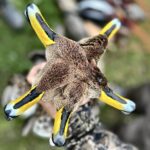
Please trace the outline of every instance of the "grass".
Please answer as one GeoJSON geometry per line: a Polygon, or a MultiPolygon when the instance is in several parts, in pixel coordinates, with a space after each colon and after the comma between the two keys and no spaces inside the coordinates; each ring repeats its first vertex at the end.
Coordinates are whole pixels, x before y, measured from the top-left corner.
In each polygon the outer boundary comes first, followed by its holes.
{"type": "MultiPolygon", "coordinates": [[[[129,40],[128,45],[124,48],[118,48],[113,45],[113,51],[108,51],[105,55],[105,65],[106,75],[110,81],[118,84],[124,87],[134,86],[138,84],[150,81],[150,68],[149,70],[150,62],[150,53],[144,51],[144,49],[142,45],[138,39],[132,35],[129,40]]],[[[44,49],[42,45],[31,28],[26,22],[25,27],[22,31],[16,31],[11,30],[1,19],[0,21],[0,66],[1,70],[0,71],[0,92],[2,93],[3,89],[12,75],[16,73],[21,72],[29,68],[30,68],[31,64],[27,57],[29,52],[38,49],[44,49]]],[[[23,123],[19,120],[14,120],[16,121],[9,122],[5,120],[3,112],[1,110],[0,125],[0,149],[7,150],[11,149],[12,150],[31,150],[50,149],[48,145],[48,140],[43,140],[31,135],[23,139],[20,134],[21,128],[23,123]]],[[[52,28],[54,28],[56,24],[63,22],[61,13],[56,5],[55,0],[45,0],[44,2],[41,0],[34,0],[35,3],[39,5],[46,19],[52,28]]],[[[26,5],[32,1],[26,0],[19,1],[13,0],[12,1],[21,12],[23,12],[26,5]]],[[[148,30],[148,26],[149,22],[147,22],[142,25],[148,30]]],[[[108,115],[108,119],[112,122],[113,118],[108,115]]],[[[107,120],[107,115],[105,119],[107,120]]]]}
{"type": "Polygon", "coordinates": [[[28,136],[29,137],[22,138],[20,134],[21,130],[22,123],[17,120],[11,122],[5,121],[7,120],[1,117],[0,132],[0,146],[2,150],[10,150],[8,149],[17,150],[36,150],[45,149],[43,150],[49,149],[48,141],[37,138],[32,135],[28,136]]]}
{"type": "Polygon", "coordinates": [[[135,51],[132,49],[132,42],[135,42],[133,41],[132,41],[128,44],[131,45],[131,46],[126,48],[125,50],[121,49],[119,49],[114,52],[110,52],[106,53],[105,57],[106,63],[106,76],[108,77],[109,81],[113,82],[123,87],[126,87],[135,86],[138,84],[144,83],[148,81],[150,81],[150,74],[149,70],[150,62],[149,57],[150,59],[150,53],[144,51],[143,49],[135,51]]]}

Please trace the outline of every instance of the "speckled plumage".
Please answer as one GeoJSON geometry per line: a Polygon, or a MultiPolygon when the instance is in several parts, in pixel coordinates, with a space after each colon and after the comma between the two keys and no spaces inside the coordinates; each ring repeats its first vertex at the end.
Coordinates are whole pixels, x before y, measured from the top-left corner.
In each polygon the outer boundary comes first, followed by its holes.
{"type": "Polygon", "coordinates": [[[41,99],[46,100],[51,100],[55,106],[57,110],[54,125],[52,137],[50,140],[50,145],[64,146],[67,135],[69,120],[73,112],[78,109],[79,106],[86,103],[91,97],[96,98],[124,112],[130,113],[135,109],[135,105],[133,102],[115,94],[107,85],[107,80],[96,65],[97,61],[100,56],[104,51],[107,45],[108,40],[117,32],[121,25],[120,21],[117,19],[113,20],[105,26],[100,33],[101,34],[91,38],[84,41],[76,42],[67,38],[57,34],[51,29],[45,21],[38,7],[34,3],[27,6],[25,13],[28,20],[39,38],[46,48],[46,57],[47,61],[44,67],[35,78],[33,85],[29,91],[15,100],[7,104],[4,109],[7,117],[10,120],[22,114],[26,110],[35,104],[41,99]],[[90,93],[94,93],[92,97],[90,93]]]}
{"type": "MultiPolygon", "coordinates": [[[[90,60],[95,59],[101,55],[106,47],[107,43],[107,37],[102,35],[99,35],[92,38],[83,43],[79,43],[66,38],[65,37],[56,35],[55,38],[55,44],[51,45],[46,48],[46,53],[47,63],[46,65],[41,72],[35,83],[37,91],[41,92],[45,91],[45,94],[48,93],[49,97],[53,97],[53,101],[56,106],[59,110],[59,108],[63,107],[60,105],[62,102],[55,103],[55,99],[57,98],[56,102],[57,101],[63,101],[63,106],[64,105],[69,108],[73,108],[74,104],[79,103],[77,102],[81,101],[83,96],[88,93],[88,89],[92,87],[92,88],[99,89],[100,87],[98,86],[105,86],[107,83],[107,81],[97,66],[92,64],[90,60]],[[57,104],[59,103],[59,107],[57,104]]],[[[47,100],[47,97],[43,97],[44,100],[47,100]]]]}
{"type": "Polygon", "coordinates": [[[106,35],[100,35],[90,38],[88,38],[84,40],[79,42],[82,47],[85,51],[86,53],[86,55],[89,61],[91,61],[94,57],[94,59],[98,59],[100,55],[102,55],[104,52],[108,43],[108,40],[106,35]]]}
{"type": "Polygon", "coordinates": [[[79,108],[75,114],[71,117],[69,128],[69,132],[66,144],[66,149],[69,150],[138,150],[137,148],[130,144],[127,144],[121,141],[118,136],[111,132],[103,128],[100,123],[99,118],[99,104],[94,100],[92,100],[85,105],[80,107],[79,108]]]}

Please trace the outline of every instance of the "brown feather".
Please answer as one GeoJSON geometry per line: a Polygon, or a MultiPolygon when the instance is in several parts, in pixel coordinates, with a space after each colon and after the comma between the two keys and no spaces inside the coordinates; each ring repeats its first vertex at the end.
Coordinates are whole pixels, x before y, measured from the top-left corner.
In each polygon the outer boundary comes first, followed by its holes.
{"type": "Polygon", "coordinates": [[[90,38],[87,39],[87,40],[82,43],[79,42],[82,48],[85,50],[88,60],[95,59],[99,58],[104,52],[108,43],[108,40],[106,36],[104,35],[100,35],[90,38]]]}
{"type": "Polygon", "coordinates": [[[69,75],[69,65],[65,62],[64,61],[59,59],[60,60],[56,60],[55,63],[51,64],[49,61],[48,64],[50,64],[49,67],[42,77],[37,87],[37,89],[39,92],[46,91],[48,90],[57,88],[63,85],[64,84],[66,84],[68,79],[67,78],[69,75]]]}
{"type": "Polygon", "coordinates": [[[44,100],[44,98],[48,99],[48,97],[52,98],[54,103],[55,104],[57,108],[61,108],[62,106],[66,106],[66,108],[71,109],[73,108],[75,104],[82,100],[83,97],[87,92],[89,88],[95,88],[100,90],[100,86],[106,86],[107,84],[107,80],[96,65],[95,66],[91,63],[90,59],[95,59],[101,55],[106,47],[108,40],[107,42],[107,37],[100,35],[90,38],[90,39],[83,43],[82,44],[71,40],[61,36],[56,37],[55,42],[56,43],[52,45],[48,47],[47,46],[46,53],[47,63],[45,67],[41,72],[41,75],[37,81],[37,91],[41,92],[45,91],[45,95],[43,98],[44,100]]]}

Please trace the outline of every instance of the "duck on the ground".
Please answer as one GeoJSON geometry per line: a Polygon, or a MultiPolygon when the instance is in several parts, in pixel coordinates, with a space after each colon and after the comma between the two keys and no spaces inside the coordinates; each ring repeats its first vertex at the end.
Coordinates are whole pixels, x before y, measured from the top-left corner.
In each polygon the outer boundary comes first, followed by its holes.
{"type": "Polygon", "coordinates": [[[116,94],[109,88],[107,79],[96,65],[96,60],[104,53],[108,43],[108,41],[119,29],[121,25],[119,20],[115,19],[106,25],[98,35],[90,38],[81,43],[72,40],[60,35],[56,33],[49,27],[38,8],[35,4],[29,4],[26,9],[25,13],[28,20],[30,24],[43,44],[46,48],[46,57],[47,61],[45,66],[39,73],[34,82],[30,90],[20,97],[16,99],[7,104],[4,109],[7,117],[10,120],[20,115],[25,111],[36,103],[40,100],[50,101],[56,106],[57,112],[55,118],[54,126],[53,130],[52,141],[58,146],[64,145],[66,140],[69,120],[71,115],[82,103],[84,99],[91,99],[90,94],[92,90],[96,93],[94,98],[96,98],[126,113],[131,113],[135,108],[135,104],[130,100],[120,96],[116,94]]]}

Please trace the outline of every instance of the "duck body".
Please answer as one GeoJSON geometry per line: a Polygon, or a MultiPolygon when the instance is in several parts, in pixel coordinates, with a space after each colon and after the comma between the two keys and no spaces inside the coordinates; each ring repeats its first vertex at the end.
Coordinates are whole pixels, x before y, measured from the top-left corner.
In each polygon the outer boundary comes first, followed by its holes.
{"type": "Polygon", "coordinates": [[[97,76],[102,79],[102,80],[106,86],[107,82],[105,78],[95,64],[95,66],[90,62],[94,57],[94,55],[97,56],[97,54],[101,55],[104,51],[104,47],[106,47],[106,45],[102,46],[101,41],[103,39],[107,40],[106,36],[99,35],[93,38],[95,38],[96,39],[88,40],[85,45],[80,45],[80,44],[64,37],[63,36],[55,37],[55,40],[56,44],[50,45],[52,46],[46,48],[46,53],[47,63],[41,72],[39,76],[35,82],[37,92],[42,93],[44,90],[45,94],[45,95],[49,95],[49,98],[47,99],[47,96],[43,96],[42,100],[49,100],[50,98],[52,99],[55,105],[55,100],[56,102],[56,108],[59,109],[64,105],[68,107],[68,108],[72,108],[72,106],[81,100],[82,100],[83,96],[87,95],[89,87],[97,89],[99,89],[99,86],[98,81],[96,81],[97,76]],[[89,50],[91,46],[93,51],[95,50],[95,53],[91,54],[90,54],[89,50]],[[63,102],[57,102],[59,101],[57,100],[61,101],[63,102]],[[95,46],[95,48],[92,47],[95,46]]]}
{"type": "Polygon", "coordinates": [[[22,113],[40,100],[51,100],[56,107],[57,111],[56,113],[53,131],[52,138],[52,142],[57,146],[62,146],[65,144],[65,140],[67,136],[67,131],[70,117],[74,110],[78,108],[84,99],[90,99],[89,94],[91,90],[99,92],[98,96],[94,97],[120,110],[128,113],[132,112],[135,108],[135,104],[130,100],[124,98],[116,94],[109,88],[107,84],[107,80],[100,70],[96,64],[97,60],[104,52],[106,48],[108,41],[119,29],[121,25],[120,21],[118,19],[114,19],[109,23],[102,30],[99,35],[90,38],[84,41],[80,42],[76,42],[69,39],[60,35],[55,33],[48,25],[45,21],[38,7],[34,3],[27,6],[25,13],[28,20],[30,24],[43,44],[46,48],[46,56],[47,62],[45,66],[35,78],[33,85],[30,90],[20,97],[13,101],[7,104],[4,109],[6,115],[8,119],[12,119],[22,114],[22,113]]]}

